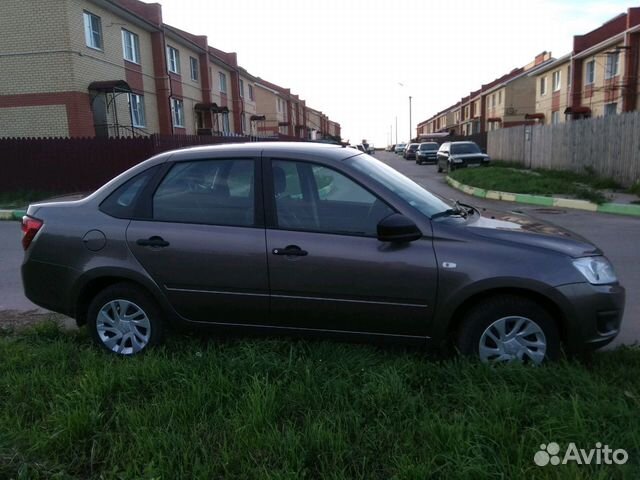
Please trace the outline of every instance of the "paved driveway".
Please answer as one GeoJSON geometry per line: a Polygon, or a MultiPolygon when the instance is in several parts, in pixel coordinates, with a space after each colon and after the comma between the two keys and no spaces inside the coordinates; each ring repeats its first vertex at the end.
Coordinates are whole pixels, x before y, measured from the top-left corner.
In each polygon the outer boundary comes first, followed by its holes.
{"type": "MultiPolygon", "coordinates": [[[[447,198],[456,198],[477,206],[502,210],[518,210],[543,220],[552,222],[577,232],[602,248],[614,265],[620,279],[627,290],[627,305],[621,333],[613,345],[622,343],[629,344],[640,341],[640,254],[640,218],[594,213],[576,210],[551,209],[506,202],[481,199],[469,196],[448,186],[444,181],[444,175],[436,173],[435,165],[417,165],[412,161],[407,161],[394,154],[383,152],[377,152],[376,157],[410,177],[433,192],[447,198]]],[[[27,310],[38,308],[27,300],[22,293],[19,269],[23,254],[20,242],[21,233],[18,222],[0,222],[0,310],[27,310]]]]}

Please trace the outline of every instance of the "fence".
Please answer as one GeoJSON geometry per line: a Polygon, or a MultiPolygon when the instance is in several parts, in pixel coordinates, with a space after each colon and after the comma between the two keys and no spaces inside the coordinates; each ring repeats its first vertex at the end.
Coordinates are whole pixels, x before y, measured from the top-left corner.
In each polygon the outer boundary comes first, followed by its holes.
{"type": "MultiPolygon", "coordinates": [[[[180,135],[171,136],[152,135],[147,137],[127,138],[38,138],[0,139],[0,192],[23,191],[37,191],[57,193],[92,191],[120,173],[140,162],[156,154],[173,149],[198,145],[247,142],[256,139],[247,137],[202,136],[180,135]]],[[[301,139],[273,137],[259,140],[299,140],[301,139]]]]}
{"type": "Polygon", "coordinates": [[[640,180],[640,111],[591,119],[579,120],[555,125],[521,126],[492,131],[488,133],[488,153],[493,159],[513,161],[530,168],[559,169],[581,172],[594,172],[601,176],[613,178],[622,185],[628,187],[640,180]]]}

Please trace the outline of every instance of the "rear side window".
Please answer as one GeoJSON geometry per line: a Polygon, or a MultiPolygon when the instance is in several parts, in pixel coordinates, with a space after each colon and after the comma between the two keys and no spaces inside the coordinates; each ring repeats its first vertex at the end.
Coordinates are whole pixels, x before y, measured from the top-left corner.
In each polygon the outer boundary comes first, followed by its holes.
{"type": "Polygon", "coordinates": [[[254,203],[254,161],[242,159],[228,160],[208,160],[176,163],[159,185],[153,197],[153,220],[172,222],[238,226],[255,226],[254,203]]]}
{"type": "Polygon", "coordinates": [[[133,218],[135,213],[135,208],[141,193],[154,175],[158,171],[159,165],[148,169],[132,178],[119,187],[101,203],[100,210],[109,215],[118,218],[133,218]]]}

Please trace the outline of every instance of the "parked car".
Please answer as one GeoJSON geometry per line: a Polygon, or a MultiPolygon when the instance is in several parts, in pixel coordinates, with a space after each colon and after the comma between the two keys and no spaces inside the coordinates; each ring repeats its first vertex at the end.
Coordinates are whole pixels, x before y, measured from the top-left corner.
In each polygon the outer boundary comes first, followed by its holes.
{"type": "Polygon", "coordinates": [[[461,141],[457,142],[446,142],[441,145],[437,153],[437,170],[439,173],[443,171],[449,172],[459,168],[488,166],[490,162],[490,157],[481,151],[480,147],[475,142],[469,141],[461,141]]]}
{"type": "Polygon", "coordinates": [[[22,222],[24,259],[21,270],[26,296],[37,305],[73,317],[80,326],[86,324],[94,341],[109,352],[131,356],[159,343],[170,326],[209,326],[221,333],[229,331],[323,335],[351,339],[389,339],[439,347],[453,342],[459,351],[487,362],[521,361],[535,364],[558,357],[562,344],[569,353],[596,348],[610,343],[619,332],[626,294],[608,260],[597,247],[573,233],[521,214],[492,212],[441,199],[375,158],[338,145],[268,142],[197,147],[163,153],[131,168],[82,200],[30,205],[22,222]]]}
{"type": "Polygon", "coordinates": [[[391,144],[393,145],[389,145],[386,147],[386,151],[389,152],[394,152],[395,150],[395,144],[391,144]]]}
{"type": "Polygon", "coordinates": [[[401,144],[396,144],[394,148],[394,153],[402,155],[406,147],[406,144],[404,143],[399,143],[401,144]]]}
{"type": "Polygon", "coordinates": [[[411,143],[406,147],[403,153],[403,158],[407,160],[411,160],[411,159],[415,160],[416,156],[416,152],[420,144],[416,143],[411,143]]]}
{"type": "Polygon", "coordinates": [[[416,164],[431,163],[437,163],[437,152],[439,148],[439,144],[436,142],[424,142],[419,144],[419,146],[416,152],[416,164]]]}

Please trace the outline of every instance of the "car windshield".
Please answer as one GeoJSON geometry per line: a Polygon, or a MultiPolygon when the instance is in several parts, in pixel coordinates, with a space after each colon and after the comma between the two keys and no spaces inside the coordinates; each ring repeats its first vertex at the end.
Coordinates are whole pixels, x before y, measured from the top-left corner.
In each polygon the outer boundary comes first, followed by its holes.
{"type": "Polygon", "coordinates": [[[420,145],[420,150],[423,151],[425,150],[430,151],[437,151],[439,147],[440,146],[436,143],[426,143],[420,145]]]}
{"type": "Polygon", "coordinates": [[[450,150],[452,154],[464,154],[481,153],[480,148],[474,143],[464,143],[460,144],[452,144],[450,150]]]}
{"type": "Polygon", "coordinates": [[[370,156],[366,155],[361,155],[349,158],[345,162],[357,170],[367,175],[374,181],[387,188],[402,198],[421,213],[429,217],[450,210],[451,206],[438,197],[429,192],[413,181],[392,168],[370,156]]]}

